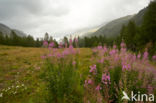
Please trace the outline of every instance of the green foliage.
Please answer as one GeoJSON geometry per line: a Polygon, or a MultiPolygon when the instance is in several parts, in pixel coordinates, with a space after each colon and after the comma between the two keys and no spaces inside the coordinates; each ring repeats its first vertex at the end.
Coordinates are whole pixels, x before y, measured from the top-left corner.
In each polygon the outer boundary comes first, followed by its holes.
{"type": "Polygon", "coordinates": [[[81,84],[80,86],[80,79],[79,74],[72,64],[72,60],[70,63],[64,63],[64,61],[62,58],[61,63],[57,64],[50,63],[50,60],[47,60],[45,66],[45,70],[43,76],[42,76],[45,81],[46,79],[47,87],[48,91],[49,91],[47,99],[47,103],[69,103],[67,102],[74,103],[82,103],[82,95],[83,89],[81,84]]]}
{"type": "MultiPolygon", "coordinates": [[[[33,37],[33,36],[30,35],[21,37],[22,36],[18,36],[13,30],[10,35],[11,36],[5,35],[1,32],[0,33],[0,44],[6,45],[17,46],[32,47],[41,47],[43,42],[43,39],[41,39],[37,38],[36,41],[33,37]]],[[[49,38],[48,32],[47,34],[46,32],[44,39],[48,41],[48,42],[52,42],[52,40],[55,44],[55,47],[58,47],[58,45],[57,41],[50,36],[49,38]]]]}
{"type": "Polygon", "coordinates": [[[112,38],[107,38],[104,36],[98,36],[100,37],[96,36],[92,36],[94,37],[89,37],[79,38],[79,47],[95,47],[99,45],[105,46],[104,45],[112,46],[114,42],[116,39],[116,37],[112,38]]]}
{"type": "Polygon", "coordinates": [[[98,86],[99,81],[100,82],[101,82],[102,72],[102,68],[101,68],[99,63],[98,62],[96,66],[97,70],[97,74],[95,76],[95,81],[98,86]]]}
{"type": "Polygon", "coordinates": [[[128,48],[134,51],[135,51],[135,41],[134,40],[136,33],[137,29],[136,31],[136,26],[134,22],[132,21],[130,21],[126,27],[123,26],[121,33],[121,38],[123,38],[125,42],[126,43],[128,48]]]}
{"type": "Polygon", "coordinates": [[[49,34],[47,33],[45,33],[44,39],[45,41],[49,41],[49,34]]]}
{"type": "Polygon", "coordinates": [[[155,36],[156,30],[156,2],[154,1],[150,3],[144,16],[142,25],[139,27],[136,26],[135,22],[131,21],[130,20],[127,26],[123,26],[120,32],[120,37],[116,39],[120,39],[119,40],[117,40],[121,42],[123,39],[126,44],[128,48],[129,49],[133,51],[138,51],[136,52],[143,51],[144,51],[145,48],[148,48],[148,50],[150,54],[150,55],[154,55],[156,53],[154,52],[156,49],[156,45],[155,47],[156,41],[156,34],[155,36]]]}
{"type": "Polygon", "coordinates": [[[121,94],[121,90],[119,82],[120,82],[122,74],[122,68],[120,67],[115,67],[114,69],[110,69],[109,72],[110,72],[110,76],[111,80],[110,89],[109,93],[111,94],[110,100],[113,100],[113,102],[119,102],[120,103],[121,94]]]}
{"type": "Polygon", "coordinates": [[[156,16],[156,1],[154,1],[150,3],[148,7],[148,11],[146,12],[144,16],[144,20],[142,25],[142,29],[141,29],[143,32],[142,36],[143,34],[145,38],[142,39],[145,39],[146,37],[147,42],[151,42],[149,41],[153,42],[151,43],[155,42],[156,38],[156,34],[155,36],[156,30],[156,18],[155,20],[156,16]]]}
{"type": "Polygon", "coordinates": [[[11,36],[5,35],[4,36],[1,32],[0,35],[0,44],[7,45],[17,46],[32,47],[36,47],[34,46],[39,47],[42,45],[42,41],[41,41],[38,39],[35,41],[33,37],[29,35],[27,36],[22,37],[17,35],[13,30],[10,35],[11,36]]]}

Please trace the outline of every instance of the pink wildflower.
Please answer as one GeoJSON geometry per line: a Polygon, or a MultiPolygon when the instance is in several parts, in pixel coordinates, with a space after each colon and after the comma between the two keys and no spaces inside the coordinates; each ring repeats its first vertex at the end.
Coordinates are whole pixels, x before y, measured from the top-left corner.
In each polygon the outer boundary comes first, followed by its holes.
{"type": "Polygon", "coordinates": [[[52,55],[53,54],[48,54],[48,57],[51,57],[52,55]]]}
{"type": "Polygon", "coordinates": [[[120,46],[122,47],[120,48],[125,48],[126,44],[123,42],[121,42],[120,46]]]}
{"type": "Polygon", "coordinates": [[[106,77],[109,82],[110,80],[110,75],[106,75],[108,76],[106,77]]]}
{"type": "Polygon", "coordinates": [[[69,50],[67,49],[65,49],[62,53],[64,56],[70,54],[69,50]]]}
{"type": "Polygon", "coordinates": [[[118,47],[115,45],[113,45],[113,49],[116,49],[118,47]]]}
{"type": "Polygon", "coordinates": [[[149,52],[145,51],[143,57],[144,60],[148,59],[148,53],[149,52]]]}
{"type": "Polygon", "coordinates": [[[105,53],[106,51],[107,53],[107,47],[105,46],[103,48],[105,53]]]}
{"type": "Polygon", "coordinates": [[[156,55],[155,55],[151,58],[154,60],[156,60],[156,55]]]}
{"type": "Polygon", "coordinates": [[[72,45],[72,38],[69,39],[69,44],[72,45]]]}
{"type": "Polygon", "coordinates": [[[140,52],[137,56],[137,57],[139,60],[141,56],[140,52]]]}
{"type": "Polygon", "coordinates": [[[106,77],[107,75],[106,74],[102,74],[102,81],[107,80],[106,77]]]}
{"type": "Polygon", "coordinates": [[[92,53],[96,53],[97,51],[97,49],[95,48],[91,50],[94,52],[92,53]]]}
{"type": "Polygon", "coordinates": [[[114,50],[113,48],[109,53],[110,55],[114,55],[116,52],[115,48],[114,50]]]}
{"type": "Polygon", "coordinates": [[[63,43],[61,41],[59,44],[59,48],[63,48],[63,43]]]}
{"type": "Polygon", "coordinates": [[[46,56],[41,56],[42,59],[46,59],[46,56]]]}
{"type": "Polygon", "coordinates": [[[110,82],[110,75],[108,75],[105,73],[106,74],[102,74],[102,83],[107,84],[110,82]]]}
{"type": "Polygon", "coordinates": [[[119,55],[117,53],[114,57],[114,60],[117,61],[119,60],[119,55]]]}
{"type": "Polygon", "coordinates": [[[69,49],[73,49],[73,45],[70,44],[69,47],[69,49]]]}
{"type": "Polygon", "coordinates": [[[95,71],[96,69],[96,65],[92,65],[91,67],[90,65],[90,71],[89,72],[91,73],[95,71]]]}
{"type": "Polygon", "coordinates": [[[102,89],[99,84],[96,88],[97,92],[98,91],[102,89]]]}
{"type": "Polygon", "coordinates": [[[92,80],[90,78],[88,81],[88,84],[92,84],[92,80]]]}
{"type": "Polygon", "coordinates": [[[57,55],[56,55],[58,59],[63,58],[64,57],[63,53],[61,54],[62,53],[57,53],[57,55]]]}
{"type": "Polygon", "coordinates": [[[151,93],[153,91],[153,87],[150,85],[149,84],[147,88],[149,93],[151,93]]]}
{"type": "Polygon", "coordinates": [[[49,45],[50,48],[53,48],[54,46],[54,42],[51,42],[49,45]]]}
{"type": "Polygon", "coordinates": [[[127,49],[125,48],[121,48],[121,52],[125,53],[127,49]]]}
{"type": "Polygon", "coordinates": [[[87,79],[86,81],[85,79],[84,87],[86,87],[88,83],[87,79]]]}
{"type": "Polygon", "coordinates": [[[137,60],[136,59],[136,55],[134,53],[133,57],[133,61],[137,60]]]}
{"type": "Polygon", "coordinates": [[[98,46],[97,49],[100,50],[102,49],[102,46],[98,46]]]}
{"type": "Polygon", "coordinates": [[[124,62],[122,64],[122,70],[127,70],[131,69],[131,65],[124,62]]]}
{"type": "Polygon", "coordinates": [[[48,46],[48,42],[47,41],[43,41],[43,46],[48,46]]]}
{"type": "Polygon", "coordinates": [[[74,61],[73,60],[72,65],[75,65],[76,63],[76,61],[74,61]]]}

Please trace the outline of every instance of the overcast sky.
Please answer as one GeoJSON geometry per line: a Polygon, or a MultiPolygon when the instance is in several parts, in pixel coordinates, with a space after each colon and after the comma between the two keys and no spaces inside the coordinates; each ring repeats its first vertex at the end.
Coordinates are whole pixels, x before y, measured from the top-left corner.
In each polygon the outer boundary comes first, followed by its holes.
{"type": "Polygon", "coordinates": [[[122,16],[130,15],[136,13],[140,10],[148,5],[149,1],[150,0],[0,0],[0,23],[2,23],[12,28],[21,30],[22,31],[28,34],[30,34],[36,37],[40,37],[44,35],[46,31],[47,32],[51,35],[58,38],[59,37],[63,36],[66,34],[85,28],[93,27],[104,23],[122,16]]]}

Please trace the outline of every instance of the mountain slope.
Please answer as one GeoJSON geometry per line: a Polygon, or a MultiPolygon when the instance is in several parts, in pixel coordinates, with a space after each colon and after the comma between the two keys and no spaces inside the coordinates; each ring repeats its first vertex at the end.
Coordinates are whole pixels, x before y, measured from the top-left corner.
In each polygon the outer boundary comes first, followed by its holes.
{"type": "Polygon", "coordinates": [[[127,25],[127,23],[131,20],[135,21],[136,25],[141,25],[142,21],[143,21],[143,17],[147,9],[148,8],[145,8],[143,9],[136,14],[135,15],[131,15],[116,19],[110,22],[103,26],[95,32],[91,34],[87,35],[84,36],[98,36],[102,35],[107,37],[111,37],[119,35],[120,31],[122,27],[122,25],[127,25]]]}
{"type": "Polygon", "coordinates": [[[123,24],[127,24],[130,19],[132,19],[133,15],[128,15],[130,16],[123,17],[112,21],[103,26],[98,30],[92,34],[90,35],[93,36],[97,36],[104,35],[108,37],[110,37],[116,35],[117,32],[118,34],[123,24]]]}
{"type": "Polygon", "coordinates": [[[11,31],[11,29],[5,25],[0,23],[0,32],[2,32],[2,34],[6,35],[10,35],[11,31]]]}
{"type": "Polygon", "coordinates": [[[0,23],[0,33],[1,31],[3,35],[8,35],[9,36],[12,30],[13,31],[19,36],[23,36],[22,37],[27,35],[21,31],[14,29],[12,29],[5,25],[0,23]]]}
{"type": "Polygon", "coordinates": [[[138,26],[142,24],[143,20],[143,17],[145,13],[147,10],[147,8],[143,8],[145,9],[140,10],[131,20],[135,21],[136,25],[138,25],[138,26]]]}
{"type": "Polygon", "coordinates": [[[12,30],[19,36],[25,36],[27,35],[23,32],[19,30],[13,29],[12,30]]]}

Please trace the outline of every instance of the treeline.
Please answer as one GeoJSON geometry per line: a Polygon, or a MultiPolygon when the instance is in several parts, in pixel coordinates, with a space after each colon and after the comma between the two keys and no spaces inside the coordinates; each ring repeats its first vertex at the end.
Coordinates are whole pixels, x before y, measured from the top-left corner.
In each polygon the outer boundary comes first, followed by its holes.
{"type": "Polygon", "coordinates": [[[56,46],[58,46],[58,44],[55,39],[54,40],[51,36],[50,38],[47,32],[44,37],[45,38],[40,38],[34,39],[33,36],[30,35],[26,36],[19,36],[13,31],[11,31],[10,35],[4,35],[1,31],[0,34],[0,44],[4,45],[15,46],[31,47],[39,47],[43,46],[43,41],[52,42],[52,41],[55,42],[56,46]]]}
{"type": "Polygon", "coordinates": [[[116,38],[117,37],[112,38],[114,37],[110,38],[108,38],[104,36],[100,36],[96,37],[98,36],[92,36],[94,37],[89,37],[79,38],[79,46],[82,47],[90,47],[88,48],[93,47],[95,47],[99,45],[105,46],[103,45],[112,46],[114,42],[114,41],[116,38]]]}
{"type": "Polygon", "coordinates": [[[13,31],[11,31],[10,35],[4,35],[1,31],[0,34],[0,44],[4,45],[17,46],[32,47],[40,47],[42,45],[42,41],[38,40],[40,39],[34,40],[34,38],[33,37],[29,35],[27,36],[19,36],[13,31]]]}

